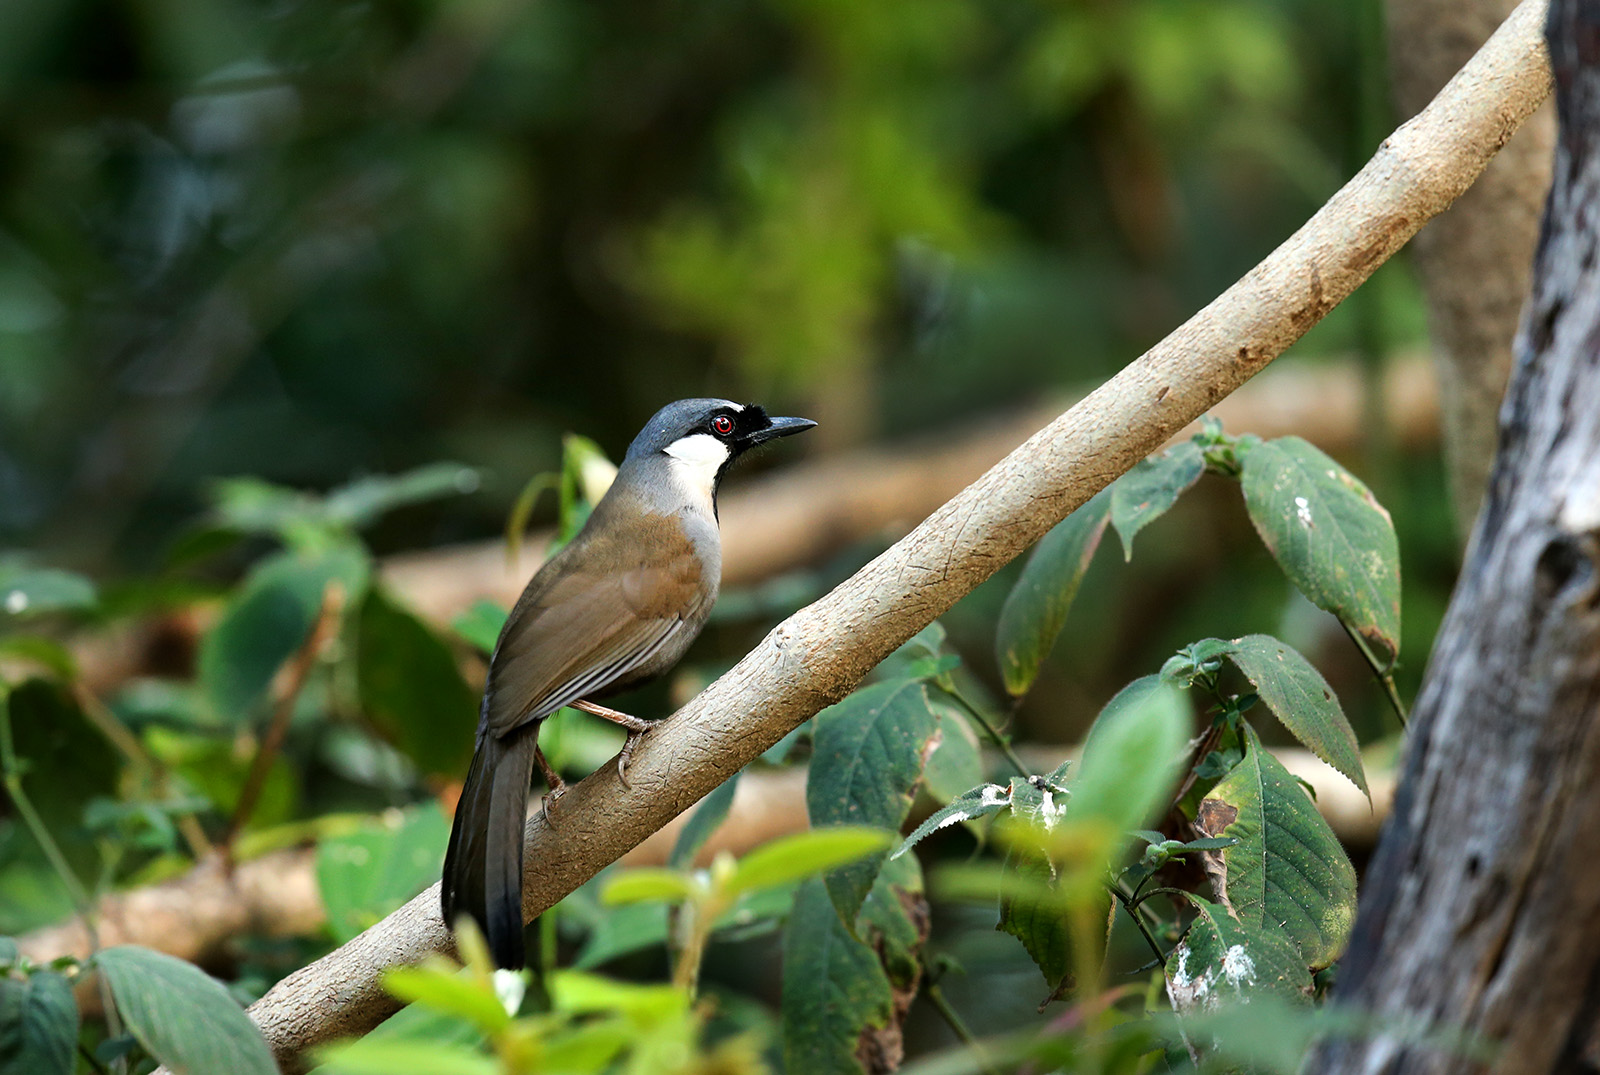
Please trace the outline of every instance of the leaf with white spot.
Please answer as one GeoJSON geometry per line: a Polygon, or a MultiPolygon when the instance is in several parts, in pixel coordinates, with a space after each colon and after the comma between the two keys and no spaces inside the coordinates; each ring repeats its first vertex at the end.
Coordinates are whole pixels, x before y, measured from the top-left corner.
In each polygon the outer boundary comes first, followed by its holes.
{"type": "Polygon", "coordinates": [[[1271,995],[1298,1004],[1310,1004],[1312,978],[1293,940],[1270,924],[1248,927],[1231,917],[1223,907],[1196,896],[1189,896],[1198,912],[1183,941],[1170,954],[1165,967],[1167,992],[1175,1011],[1184,1016],[1212,1012],[1232,1002],[1246,1001],[1255,996],[1271,995]]]}
{"type": "Polygon", "coordinates": [[[1012,805],[1011,787],[986,783],[959,796],[930,816],[909,835],[891,854],[890,858],[897,858],[923,839],[935,831],[995,813],[1012,805]]]}
{"type": "Polygon", "coordinates": [[[1392,659],[1398,654],[1400,622],[1399,549],[1390,516],[1361,481],[1335,461],[1299,437],[1285,437],[1253,446],[1244,456],[1241,481],[1247,511],[1262,540],[1292,583],[1314,604],[1334,614],[1392,659]]]}

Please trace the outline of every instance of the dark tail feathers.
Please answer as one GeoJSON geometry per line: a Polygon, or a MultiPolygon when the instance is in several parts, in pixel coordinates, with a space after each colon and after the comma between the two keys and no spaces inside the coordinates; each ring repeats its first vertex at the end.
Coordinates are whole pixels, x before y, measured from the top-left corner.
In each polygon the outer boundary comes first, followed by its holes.
{"type": "Polygon", "coordinates": [[[483,932],[496,965],[512,970],[525,965],[521,892],[522,854],[526,811],[537,740],[536,731],[532,728],[513,734],[507,741],[484,735],[478,744],[458,803],[444,864],[440,907],[446,924],[453,926],[457,915],[469,915],[483,932]]]}

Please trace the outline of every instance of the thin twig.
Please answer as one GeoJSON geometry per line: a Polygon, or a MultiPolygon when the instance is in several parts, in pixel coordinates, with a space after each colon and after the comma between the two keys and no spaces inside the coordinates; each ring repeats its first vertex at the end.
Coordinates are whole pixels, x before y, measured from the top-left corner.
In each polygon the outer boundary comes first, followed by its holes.
{"type": "Polygon", "coordinates": [[[1110,886],[1111,893],[1123,907],[1128,916],[1134,923],[1158,960],[1164,964],[1166,957],[1159,945],[1142,920],[1139,913],[1142,904],[1130,900],[1129,896],[1123,892],[1120,883],[1110,886]]]}
{"type": "Polygon", "coordinates": [[[995,745],[1006,757],[1018,774],[1025,777],[1031,775],[1030,770],[1014,751],[1009,738],[996,728],[989,718],[960,693],[956,691],[945,691],[953,698],[976,720],[995,745]]]}
{"type": "Polygon", "coordinates": [[[979,1069],[987,1075],[998,1075],[998,1071],[989,1060],[981,1043],[972,1033],[955,1009],[944,995],[937,982],[930,980],[924,986],[923,993],[959,1040],[972,1052],[979,1069]]]}
{"type": "Polygon", "coordinates": [[[222,854],[231,863],[234,843],[255,809],[268,775],[285,739],[297,699],[317,658],[334,632],[345,597],[343,586],[338,581],[330,581],[325,587],[319,612],[302,646],[288,661],[286,675],[270,724],[260,743],[231,818],[219,841],[222,854]]]}
{"type": "Polygon", "coordinates": [[[1382,688],[1403,729],[1408,726],[1408,712],[1398,693],[1392,674],[1393,662],[1386,668],[1380,664],[1364,638],[1354,630],[1340,617],[1337,621],[1359,651],[1382,688]]]}
{"type": "MultiPolygon", "coordinates": [[[[73,693],[86,717],[122,754],[158,796],[166,796],[170,789],[170,775],[167,769],[145,750],[141,741],[85,683],[74,683],[73,693]]],[[[194,814],[186,812],[174,815],[175,825],[189,847],[192,855],[198,861],[207,857],[214,849],[194,814]]]]}

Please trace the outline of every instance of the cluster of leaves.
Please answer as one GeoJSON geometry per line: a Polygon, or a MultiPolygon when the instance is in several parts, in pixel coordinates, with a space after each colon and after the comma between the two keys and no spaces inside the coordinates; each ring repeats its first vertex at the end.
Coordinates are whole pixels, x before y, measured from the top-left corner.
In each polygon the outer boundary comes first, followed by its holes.
{"type": "MultiPolygon", "coordinates": [[[[807,757],[810,832],[695,867],[738,792],[737,773],[693,812],[664,869],[607,871],[538,926],[536,983],[491,971],[473,938],[463,939],[464,970],[440,964],[393,973],[389,987],[414,1007],[366,1041],[325,1055],[328,1071],[763,1070],[775,1056],[791,1071],[882,1070],[899,1064],[906,1013],[922,997],[966,1035],[937,982],[949,966],[928,949],[933,906],[914,847],[940,831],[963,828],[999,853],[931,872],[934,896],[999,906],[998,928],[1016,938],[1044,977],[1043,1003],[1072,1002],[1074,1030],[995,1039],[964,1054],[974,1068],[1009,1058],[1111,1072],[1140,1070],[1154,1050],[1174,1065],[1239,1061],[1230,1002],[1243,998],[1282,1023],[1272,1041],[1301,1041],[1321,1024],[1303,1018],[1346,940],[1355,911],[1354,870],[1306,791],[1263,746],[1251,719],[1265,712],[1364,792],[1358,743],[1330,687],[1303,656],[1267,635],[1197,641],[1111,699],[1095,723],[1079,761],[1034,773],[1000,730],[1005,718],[935,623],[899,649],[864,686],[766,753],[762,766],[807,757]],[[715,1029],[695,997],[710,948],[781,933],[783,1002],[776,1019],[747,1007],[715,1029]],[[673,957],[672,987],[611,985],[587,972],[662,947],[673,957]],[[1111,986],[1122,933],[1147,950],[1162,993],[1111,986]],[[943,804],[894,846],[920,796],[943,804]],[[987,740],[1015,773],[994,781],[982,746],[987,740]],[[554,971],[562,946],[576,944],[575,971],[554,971]]],[[[5,780],[55,878],[84,917],[105,885],[174,869],[183,843],[217,841],[236,857],[312,835],[330,942],[345,942],[433,880],[449,825],[424,789],[465,766],[474,707],[453,643],[387,596],[355,531],[385,508],[463,487],[461,468],[441,468],[310,497],[250,481],[222,485],[209,526],[186,544],[190,556],[269,543],[202,635],[193,685],[166,685],[166,709],[121,698],[101,707],[74,680],[66,651],[26,625],[64,614],[105,614],[106,601],[75,576],[12,565],[0,590],[12,620],[0,646],[40,673],[7,689],[0,725],[5,780]],[[341,726],[346,759],[363,743],[369,779],[412,800],[375,816],[298,815],[294,792],[320,739],[341,726]],[[31,735],[91,720],[98,744],[119,743],[128,777],[108,750],[95,800],[33,778],[52,757],[31,735]],[[255,750],[223,772],[204,768],[243,744],[255,750]],[[94,860],[101,868],[93,887],[76,880],[94,860]]],[[[1239,480],[1250,517],[1285,574],[1313,602],[1337,615],[1382,676],[1398,654],[1398,566],[1387,515],[1355,477],[1303,441],[1229,437],[1213,426],[1142,464],[1042,539],[1010,594],[997,627],[996,652],[1012,703],[1026,696],[1064,624],[1083,573],[1109,525],[1130,556],[1135,536],[1208,472],[1239,480]]],[[[178,1070],[207,1070],[204,1057],[254,1033],[223,988],[184,963],[124,947],[45,969],[12,954],[0,985],[0,1056],[48,1057],[39,1071],[73,1071],[79,1017],[67,994],[71,978],[96,969],[109,984],[112,1021],[90,1053],[116,1067],[143,1053],[178,1070]],[[174,1004],[228,1008],[191,1018],[174,1004]]],[[[529,485],[563,489],[564,514],[580,516],[608,477],[593,446],[575,443],[561,477],[529,485]]],[[[484,603],[456,621],[457,640],[491,649],[505,610],[484,603]]],[[[545,746],[569,764],[604,761],[611,739],[563,751],[556,735],[545,746]]],[[[566,733],[577,744],[594,724],[576,719],[566,733]]]]}

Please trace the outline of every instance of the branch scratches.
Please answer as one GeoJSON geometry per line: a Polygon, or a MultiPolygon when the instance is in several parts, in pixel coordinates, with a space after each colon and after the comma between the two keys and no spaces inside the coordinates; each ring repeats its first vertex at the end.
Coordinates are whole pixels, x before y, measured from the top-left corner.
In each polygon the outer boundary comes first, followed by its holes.
{"type": "MultiPolygon", "coordinates": [[[[574,821],[555,833],[536,813],[527,830],[524,914],[536,916],[667,822],[824,705],[851,690],[870,668],[1101,488],[1266,365],[1470,185],[1507,136],[1547,95],[1551,77],[1540,37],[1543,0],[1528,0],[1422,114],[1403,126],[1329,203],[1254,270],[1159,344],[1035,436],[851,579],[777,628],[756,650],[640,744],[630,763],[634,788],[622,788],[610,766],[570,789],[561,813],[574,821]],[[1322,300],[1307,307],[1307,279],[1320,279],[1322,300]],[[914,564],[949,564],[943,578],[908,567],[914,564]]],[[[453,947],[432,888],[351,942],[284,980],[250,1009],[283,1066],[298,1069],[298,1052],[336,1036],[363,1033],[398,1007],[377,983],[384,968],[453,947]]]]}

